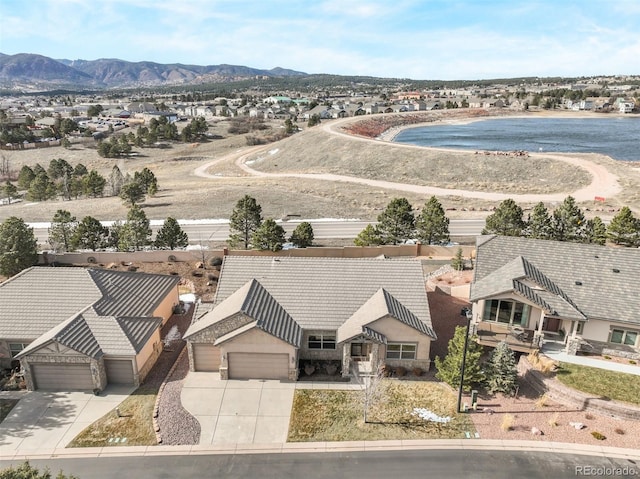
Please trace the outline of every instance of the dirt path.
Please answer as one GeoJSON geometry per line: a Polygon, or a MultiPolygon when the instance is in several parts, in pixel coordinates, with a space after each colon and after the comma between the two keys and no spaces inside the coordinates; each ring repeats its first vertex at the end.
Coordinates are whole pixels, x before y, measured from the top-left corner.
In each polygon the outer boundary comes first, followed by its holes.
{"type": "MultiPolygon", "coordinates": [[[[207,169],[214,165],[222,162],[235,160],[235,164],[244,172],[252,176],[264,178],[295,178],[324,181],[358,184],[372,187],[413,193],[426,196],[456,196],[494,201],[500,201],[510,198],[517,202],[561,202],[570,193],[578,202],[591,201],[597,196],[608,198],[617,195],[621,190],[617,176],[608,171],[605,167],[583,159],[557,154],[542,154],[536,153],[530,154],[531,158],[549,158],[566,163],[572,167],[577,167],[586,170],[593,178],[592,182],[587,186],[578,190],[551,194],[516,194],[475,191],[434,187],[363,178],[344,175],[331,174],[295,173],[268,173],[254,169],[246,163],[250,156],[276,148],[274,144],[253,147],[236,152],[200,166],[193,172],[197,176],[218,179],[223,177],[207,173],[207,169]]],[[[320,127],[329,134],[342,136],[352,140],[378,143],[382,140],[353,136],[337,129],[346,123],[354,121],[353,117],[324,124],[320,127]]],[[[394,147],[421,149],[426,147],[396,143],[392,143],[394,147]]],[[[447,149],[431,148],[442,151],[452,151],[447,149]]]]}

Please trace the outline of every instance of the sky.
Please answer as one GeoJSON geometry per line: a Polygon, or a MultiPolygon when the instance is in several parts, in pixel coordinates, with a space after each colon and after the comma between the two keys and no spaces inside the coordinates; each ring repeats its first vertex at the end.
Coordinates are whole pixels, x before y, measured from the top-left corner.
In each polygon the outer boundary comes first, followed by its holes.
{"type": "Polygon", "coordinates": [[[417,79],[466,80],[524,77],[615,75],[640,74],[640,0],[221,0],[0,0],[0,52],[6,54],[35,53],[58,59],[81,59],[118,58],[123,60],[204,65],[231,64],[263,69],[281,67],[305,72],[417,79]]]}

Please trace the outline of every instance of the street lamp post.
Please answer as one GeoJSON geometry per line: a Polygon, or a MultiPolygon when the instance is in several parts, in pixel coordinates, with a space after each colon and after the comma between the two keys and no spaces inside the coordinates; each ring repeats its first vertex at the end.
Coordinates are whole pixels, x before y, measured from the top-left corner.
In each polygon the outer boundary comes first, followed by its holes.
{"type": "Polygon", "coordinates": [[[458,395],[457,408],[457,412],[462,412],[461,409],[462,396],[463,392],[464,377],[466,358],[468,346],[469,331],[470,327],[470,322],[472,318],[472,311],[468,308],[463,308],[461,311],[461,316],[465,316],[467,320],[466,330],[465,337],[463,355],[461,367],[461,374],[458,395]]]}

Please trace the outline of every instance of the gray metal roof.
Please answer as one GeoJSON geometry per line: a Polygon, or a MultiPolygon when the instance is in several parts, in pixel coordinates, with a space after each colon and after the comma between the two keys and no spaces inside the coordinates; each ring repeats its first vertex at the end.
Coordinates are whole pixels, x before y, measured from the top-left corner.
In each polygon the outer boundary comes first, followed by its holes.
{"type": "Polygon", "coordinates": [[[126,317],[140,317],[151,316],[157,307],[171,289],[176,287],[180,279],[176,276],[96,269],[89,269],[89,274],[103,295],[93,306],[98,315],[105,316],[126,317]]]}
{"type": "MultiPolygon", "coordinates": [[[[304,329],[335,330],[346,321],[382,287],[388,292],[423,324],[425,331],[432,327],[422,267],[420,261],[413,259],[398,259],[394,260],[376,259],[274,257],[225,256],[216,295],[216,302],[219,306],[227,298],[250,281],[256,279],[282,308],[304,329]]],[[[402,315],[401,308],[397,308],[397,314],[402,315]]]]}
{"type": "Polygon", "coordinates": [[[24,352],[30,352],[53,340],[82,353],[95,357],[100,354],[131,355],[138,353],[161,322],[161,318],[151,317],[155,309],[177,284],[180,278],[172,276],[105,270],[91,270],[80,268],[33,267],[26,270],[0,285],[0,339],[34,340],[24,352]]]}
{"type": "Polygon", "coordinates": [[[296,322],[287,312],[269,293],[255,278],[252,282],[241,309],[246,315],[257,320],[256,327],[264,331],[297,347],[300,347],[302,340],[302,330],[296,322]]]}
{"type": "Polygon", "coordinates": [[[193,323],[183,337],[187,338],[240,312],[255,320],[256,327],[299,348],[302,341],[302,330],[296,321],[289,314],[257,280],[252,279],[223,301],[215,308],[193,323]]]}
{"type": "Polygon", "coordinates": [[[565,317],[611,319],[640,324],[640,318],[637,313],[640,308],[640,250],[636,249],[531,239],[515,237],[496,236],[478,238],[476,268],[470,298],[474,300],[505,292],[505,284],[526,277],[541,286],[540,290],[530,289],[553,310],[565,317]],[[513,261],[522,256],[521,266],[522,276],[518,276],[518,268],[513,261]]]}

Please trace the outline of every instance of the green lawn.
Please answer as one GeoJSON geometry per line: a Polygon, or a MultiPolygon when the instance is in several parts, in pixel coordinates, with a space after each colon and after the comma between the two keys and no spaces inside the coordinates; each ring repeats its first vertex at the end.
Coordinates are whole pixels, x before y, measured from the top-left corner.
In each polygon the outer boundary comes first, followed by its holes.
{"type": "Polygon", "coordinates": [[[565,385],[578,390],[591,394],[636,405],[640,405],[640,376],[584,366],[566,363],[560,363],[560,366],[556,374],[556,378],[565,385]]]}
{"type": "Polygon", "coordinates": [[[293,442],[413,439],[464,438],[466,430],[472,434],[476,431],[469,416],[462,414],[456,414],[456,395],[441,384],[432,382],[383,381],[379,398],[369,408],[367,424],[363,418],[363,393],[358,391],[330,390],[297,390],[294,397],[288,440],[293,442]],[[453,419],[448,423],[439,423],[426,421],[412,414],[414,408],[425,408],[440,416],[448,416],[453,419]]]}
{"type": "Polygon", "coordinates": [[[18,402],[18,400],[16,399],[0,399],[0,422],[2,422],[7,416],[13,408],[18,402]]]}

